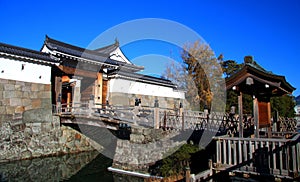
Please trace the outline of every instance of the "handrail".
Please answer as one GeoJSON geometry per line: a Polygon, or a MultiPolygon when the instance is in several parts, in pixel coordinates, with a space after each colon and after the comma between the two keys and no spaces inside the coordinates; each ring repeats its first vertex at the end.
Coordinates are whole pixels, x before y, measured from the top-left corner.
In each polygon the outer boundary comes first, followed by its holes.
{"type": "MultiPolygon", "coordinates": [[[[214,112],[210,113],[199,111],[183,110],[183,108],[164,108],[140,105],[138,106],[126,106],[95,103],[91,100],[87,102],[78,102],[58,104],[52,106],[53,113],[61,115],[83,115],[99,117],[104,116],[106,117],[110,115],[113,117],[117,117],[122,120],[123,117],[126,120],[134,120],[135,123],[149,123],[146,125],[152,124],[158,128],[166,128],[169,130],[182,130],[189,129],[204,130],[208,129],[215,130],[219,130],[219,134],[222,134],[230,136],[237,136],[239,131],[239,116],[226,113],[218,113],[214,112]]],[[[285,118],[280,118],[280,126],[284,127],[284,129],[280,129],[279,132],[273,132],[274,136],[293,134],[294,119],[282,120],[285,118]]],[[[243,136],[250,136],[254,131],[254,122],[252,117],[244,116],[243,119],[243,132],[248,134],[243,136]]]]}
{"type": "Polygon", "coordinates": [[[296,141],[299,137],[300,139],[300,134],[296,134],[293,138],[289,139],[283,138],[245,138],[233,137],[223,136],[213,137],[214,140],[224,140],[241,141],[252,141],[256,142],[254,141],[265,142],[289,142],[296,141]]]}
{"type": "Polygon", "coordinates": [[[295,176],[299,175],[300,169],[300,132],[289,139],[283,138],[279,139],[269,138],[242,138],[222,136],[220,137],[212,137],[216,142],[216,162],[217,170],[220,165],[231,171],[240,172],[261,173],[259,174],[272,175],[282,177],[294,178],[295,176]]]}

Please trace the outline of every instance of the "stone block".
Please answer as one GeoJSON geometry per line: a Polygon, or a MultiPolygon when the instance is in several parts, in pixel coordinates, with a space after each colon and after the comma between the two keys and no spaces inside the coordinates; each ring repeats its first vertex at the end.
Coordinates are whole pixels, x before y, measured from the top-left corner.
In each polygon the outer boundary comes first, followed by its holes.
{"type": "Polygon", "coordinates": [[[21,132],[19,131],[23,132],[25,128],[25,124],[21,123],[22,124],[16,124],[12,126],[11,127],[12,131],[15,132],[21,132]]]}
{"type": "Polygon", "coordinates": [[[29,159],[33,156],[32,155],[31,151],[27,150],[25,152],[24,150],[21,154],[21,158],[24,159],[29,159]]]}
{"type": "Polygon", "coordinates": [[[16,81],[16,85],[18,85],[25,86],[25,82],[21,81],[16,81]]]}
{"type": "Polygon", "coordinates": [[[31,91],[29,97],[33,99],[39,98],[38,97],[38,92],[36,91],[32,92],[31,91]]]}
{"type": "Polygon", "coordinates": [[[15,113],[23,113],[25,111],[25,107],[23,106],[17,106],[15,109],[15,113]]]}
{"type": "Polygon", "coordinates": [[[9,83],[8,82],[8,80],[6,79],[0,79],[0,83],[5,84],[9,83]]]}
{"type": "Polygon", "coordinates": [[[136,127],[132,127],[131,129],[131,133],[138,134],[143,134],[143,128],[136,127]]]}
{"type": "Polygon", "coordinates": [[[12,84],[15,85],[16,83],[16,81],[14,80],[8,80],[8,84],[12,84]]]}
{"type": "Polygon", "coordinates": [[[19,91],[23,90],[22,89],[22,85],[18,85],[18,84],[13,87],[15,87],[14,90],[19,91]]]}
{"type": "Polygon", "coordinates": [[[4,99],[3,98],[3,91],[0,91],[0,100],[4,99]]]}
{"type": "Polygon", "coordinates": [[[33,123],[32,127],[31,130],[32,128],[32,133],[35,134],[40,134],[41,132],[41,123],[33,123]]]}
{"type": "Polygon", "coordinates": [[[42,132],[47,133],[51,131],[52,129],[52,123],[50,122],[46,122],[48,123],[43,123],[41,124],[41,128],[42,132]]]}
{"type": "Polygon", "coordinates": [[[0,114],[0,123],[3,122],[7,122],[12,121],[13,117],[13,114],[0,114]]]}
{"type": "Polygon", "coordinates": [[[8,99],[16,97],[15,96],[15,92],[13,91],[3,91],[3,97],[4,99],[8,98],[8,99]]]}
{"type": "Polygon", "coordinates": [[[23,98],[22,101],[22,106],[26,106],[31,105],[31,100],[27,98],[23,98]]]}
{"type": "Polygon", "coordinates": [[[4,89],[4,85],[0,83],[0,91],[3,91],[4,89]]]}
{"type": "Polygon", "coordinates": [[[25,106],[25,111],[33,109],[32,106],[33,105],[27,105],[29,106],[25,106]]]}
{"type": "Polygon", "coordinates": [[[26,85],[22,87],[22,91],[25,92],[31,92],[31,85],[26,85]]]}
{"type": "Polygon", "coordinates": [[[41,100],[41,108],[53,109],[52,108],[52,106],[50,98],[44,98],[42,99],[41,100]]]}
{"type": "Polygon", "coordinates": [[[42,91],[38,92],[38,98],[51,98],[51,92],[49,91],[42,91]]]}
{"type": "Polygon", "coordinates": [[[44,91],[51,91],[51,84],[45,84],[44,87],[44,91]]]}
{"type": "Polygon", "coordinates": [[[28,91],[23,91],[23,96],[21,97],[26,98],[30,98],[30,95],[28,91]]]}
{"type": "Polygon", "coordinates": [[[10,106],[21,106],[22,105],[22,101],[21,97],[17,98],[11,98],[10,101],[10,106]]]}
{"type": "Polygon", "coordinates": [[[34,91],[39,91],[39,84],[35,83],[32,83],[31,86],[31,91],[36,92],[34,91]]]}
{"type": "Polygon", "coordinates": [[[6,114],[12,114],[10,115],[14,114],[15,110],[15,107],[10,106],[6,106],[6,114]]]}
{"type": "Polygon", "coordinates": [[[143,143],[145,138],[144,135],[136,134],[130,134],[130,141],[134,142],[135,143],[143,143]]]}
{"type": "Polygon", "coordinates": [[[37,109],[27,110],[23,113],[23,120],[25,123],[30,122],[52,122],[52,113],[51,109],[48,109],[41,108],[37,109]]]}
{"type": "Polygon", "coordinates": [[[44,84],[39,84],[38,87],[38,91],[44,91],[44,84]]]}
{"type": "Polygon", "coordinates": [[[10,91],[15,90],[15,85],[11,84],[5,84],[4,87],[5,92],[6,91],[10,91]]]}
{"type": "Polygon", "coordinates": [[[15,91],[15,97],[18,98],[22,98],[23,96],[23,92],[21,91],[15,91]]]}
{"type": "Polygon", "coordinates": [[[4,106],[0,106],[0,114],[6,114],[6,107],[4,106]]]}
{"type": "Polygon", "coordinates": [[[32,108],[35,109],[41,108],[41,99],[33,99],[32,102],[32,108]]]}
{"type": "Polygon", "coordinates": [[[9,106],[10,104],[10,99],[6,98],[8,99],[3,99],[2,101],[2,105],[5,106],[9,106]]]}
{"type": "MultiPolygon", "coordinates": [[[[24,135],[25,139],[30,139],[31,138],[33,133],[31,128],[29,127],[26,127],[24,130],[24,135]]],[[[27,126],[27,124],[25,125],[27,126]]]]}

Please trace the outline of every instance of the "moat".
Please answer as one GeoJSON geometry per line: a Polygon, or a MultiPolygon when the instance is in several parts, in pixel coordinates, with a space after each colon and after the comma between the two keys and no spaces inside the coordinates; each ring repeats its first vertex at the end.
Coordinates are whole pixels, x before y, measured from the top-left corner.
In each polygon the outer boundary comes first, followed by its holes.
{"type": "Polygon", "coordinates": [[[40,158],[36,158],[31,160],[26,160],[18,161],[7,163],[0,164],[0,182],[11,181],[114,181],[112,173],[106,169],[112,165],[112,160],[104,156],[97,151],[93,151],[91,152],[87,152],[76,154],[71,154],[60,156],[40,158]]]}

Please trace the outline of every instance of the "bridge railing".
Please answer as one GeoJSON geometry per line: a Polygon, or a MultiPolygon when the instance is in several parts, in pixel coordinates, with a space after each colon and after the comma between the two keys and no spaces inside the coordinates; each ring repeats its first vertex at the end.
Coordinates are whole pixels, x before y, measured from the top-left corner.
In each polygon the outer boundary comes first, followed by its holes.
{"type": "Polygon", "coordinates": [[[279,139],[269,138],[242,138],[222,136],[223,137],[214,137],[214,140],[216,140],[216,164],[217,168],[229,169],[232,171],[241,172],[258,173],[268,175],[280,176],[285,176],[293,178],[300,175],[300,134],[295,134],[291,139],[287,139],[283,138],[279,139]]]}
{"type": "MultiPolygon", "coordinates": [[[[78,116],[97,117],[108,118],[116,120],[121,120],[126,122],[149,127],[160,128],[167,130],[184,130],[188,129],[199,130],[208,130],[217,131],[221,134],[229,136],[238,136],[239,122],[239,116],[234,114],[213,112],[210,113],[202,111],[195,111],[185,110],[181,107],[177,108],[166,108],[137,105],[138,106],[126,106],[103,104],[96,104],[91,100],[86,102],[78,103],[61,104],[53,105],[53,113],[63,116],[78,116]]],[[[287,137],[296,132],[297,120],[288,118],[279,118],[276,123],[278,128],[272,132],[273,136],[281,136],[285,135],[287,137]]],[[[243,115],[243,130],[245,137],[252,135],[254,132],[254,120],[252,116],[243,115]]]]}

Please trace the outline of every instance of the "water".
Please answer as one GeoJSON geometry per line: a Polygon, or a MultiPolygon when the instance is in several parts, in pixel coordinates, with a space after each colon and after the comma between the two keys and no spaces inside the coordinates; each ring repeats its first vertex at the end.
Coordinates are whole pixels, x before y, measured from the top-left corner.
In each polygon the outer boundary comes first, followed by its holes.
{"type": "Polygon", "coordinates": [[[72,154],[61,156],[50,157],[42,158],[38,158],[30,160],[17,161],[13,162],[0,164],[0,182],[13,181],[30,181],[34,182],[39,181],[72,181],[76,182],[83,181],[108,181],[114,181],[114,175],[106,169],[112,165],[112,160],[95,151],[91,152],[87,152],[78,154],[72,154]]]}

